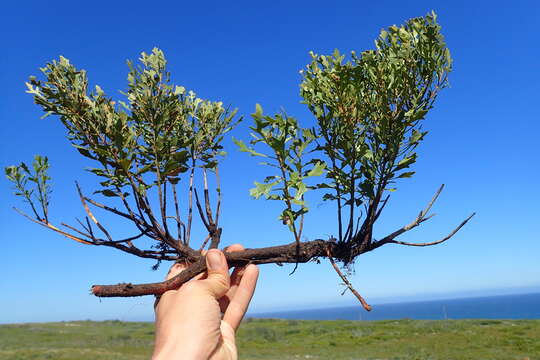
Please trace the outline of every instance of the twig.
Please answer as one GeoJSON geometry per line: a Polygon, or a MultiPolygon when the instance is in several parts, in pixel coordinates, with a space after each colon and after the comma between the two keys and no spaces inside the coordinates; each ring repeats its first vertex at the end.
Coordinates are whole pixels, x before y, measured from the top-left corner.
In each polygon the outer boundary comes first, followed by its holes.
{"type": "Polygon", "coordinates": [[[204,240],[202,244],[199,249],[199,251],[202,251],[208,242],[211,238],[211,236],[209,233],[204,240]]]}
{"type": "Polygon", "coordinates": [[[453,230],[445,237],[440,240],[432,242],[422,243],[412,243],[400,241],[384,238],[374,244],[374,249],[388,243],[410,246],[415,246],[420,247],[436,245],[446,241],[451,238],[477,213],[473,213],[463,221],[453,230]]]}
{"type": "Polygon", "coordinates": [[[427,205],[412,222],[405,226],[395,231],[382,239],[377,243],[382,242],[388,243],[391,240],[404,233],[418,226],[422,223],[432,218],[436,214],[433,214],[426,216],[429,211],[439,196],[444,187],[444,183],[438,190],[431,200],[427,205]]]}
{"type": "Polygon", "coordinates": [[[166,235],[170,235],[167,222],[167,179],[166,177],[163,183],[163,201],[161,205],[162,207],[161,213],[162,215],[162,221],[166,235]]]}
{"type": "Polygon", "coordinates": [[[219,169],[217,164],[215,168],[216,182],[217,203],[216,208],[216,218],[215,222],[216,226],[219,226],[219,218],[220,214],[222,197],[221,186],[220,182],[219,169]]]}
{"type": "Polygon", "coordinates": [[[433,197],[430,202],[424,210],[420,213],[419,217],[424,217],[429,211],[437,199],[444,188],[445,185],[443,183],[439,188],[435,195],[433,197]]]}
{"type": "Polygon", "coordinates": [[[83,195],[81,191],[80,187],[78,183],[76,183],[76,185],[80,198],[82,204],[86,212],[90,218],[106,236],[109,240],[110,241],[112,241],[112,238],[108,232],[98,221],[94,216],[86,203],[83,195]]]}
{"type": "Polygon", "coordinates": [[[90,229],[81,221],[77,218],[74,219],[80,224],[80,225],[83,229],[89,233],[90,233],[90,229]]]}
{"type": "Polygon", "coordinates": [[[13,207],[13,209],[23,216],[35,223],[48,228],[63,235],[68,238],[87,245],[96,245],[95,243],[89,242],[78,237],[68,233],[61,230],[49,223],[44,223],[46,222],[36,220],[28,215],[17,208],[13,207]]]}
{"type": "Polygon", "coordinates": [[[214,224],[212,213],[210,200],[209,196],[209,192],[207,178],[206,168],[203,168],[203,180],[204,190],[205,206],[207,219],[209,223],[210,224],[214,224]]]}
{"type": "MultiPolygon", "coordinates": [[[[131,219],[135,224],[139,231],[144,231],[143,226],[147,229],[151,229],[150,225],[149,225],[144,217],[142,212],[140,208],[137,203],[138,194],[134,193],[133,198],[134,196],[136,204],[139,212],[140,219],[138,219],[132,210],[120,187],[116,185],[117,192],[122,201],[124,206],[128,211],[131,217],[131,219]]],[[[148,235],[155,239],[157,239],[157,236],[148,235]]],[[[132,188],[133,193],[136,190],[132,188]]],[[[87,200],[91,200],[88,197],[87,200]]]]}
{"type": "Polygon", "coordinates": [[[382,205],[381,206],[377,212],[375,216],[374,221],[378,221],[377,220],[385,207],[390,197],[390,193],[383,201],[382,205]]]}
{"type": "Polygon", "coordinates": [[[106,205],[99,203],[96,201],[92,199],[85,196],[84,195],[84,199],[88,202],[95,206],[108,211],[137,223],[140,223],[139,219],[137,219],[134,215],[127,214],[114,208],[112,208],[106,205]]]}
{"type": "Polygon", "coordinates": [[[211,232],[211,228],[205,217],[201,204],[199,200],[197,191],[195,188],[194,190],[196,202],[196,205],[198,209],[200,217],[203,223],[208,231],[211,232]]]}
{"type": "MultiPolygon", "coordinates": [[[[182,238],[181,225],[180,215],[179,210],[177,194],[176,189],[176,184],[172,183],[171,182],[171,186],[173,191],[173,196],[175,209],[177,226],[177,234],[179,243],[180,243],[182,238]]],[[[184,244],[186,244],[185,241],[185,235],[184,238],[184,244]]]]}
{"type": "Polygon", "coordinates": [[[94,238],[93,230],[90,222],[87,216],[85,218],[88,228],[90,235],[91,233],[92,238],[94,238]]]}
{"type": "Polygon", "coordinates": [[[190,239],[191,233],[192,222],[193,204],[193,182],[195,167],[195,158],[192,158],[192,167],[190,175],[189,186],[189,203],[188,216],[187,233],[186,238],[184,242],[186,246],[189,246],[190,239]]]}
{"type": "Polygon", "coordinates": [[[61,225],[66,227],[74,231],[83,236],[88,238],[92,238],[93,237],[89,234],[83,232],[67,224],[62,222],[61,225]]]}

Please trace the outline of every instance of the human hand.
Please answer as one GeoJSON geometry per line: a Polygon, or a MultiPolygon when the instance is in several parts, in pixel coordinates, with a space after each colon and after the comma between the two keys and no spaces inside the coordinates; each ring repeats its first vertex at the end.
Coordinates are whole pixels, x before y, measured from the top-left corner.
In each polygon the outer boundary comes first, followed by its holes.
{"type": "MultiPolygon", "coordinates": [[[[162,295],[155,308],[156,316],[156,338],[153,359],[158,360],[184,359],[237,360],[237,351],[235,341],[235,333],[246,311],[255,289],[258,276],[258,268],[254,265],[249,265],[245,267],[235,268],[230,277],[226,260],[221,250],[213,249],[206,253],[207,272],[182,285],[179,289],[167,291],[162,295]]],[[[170,279],[186,268],[185,264],[173,264],[166,279],[170,279]]],[[[240,245],[236,244],[229,247],[227,251],[237,251],[245,249],[240,245]]]]}

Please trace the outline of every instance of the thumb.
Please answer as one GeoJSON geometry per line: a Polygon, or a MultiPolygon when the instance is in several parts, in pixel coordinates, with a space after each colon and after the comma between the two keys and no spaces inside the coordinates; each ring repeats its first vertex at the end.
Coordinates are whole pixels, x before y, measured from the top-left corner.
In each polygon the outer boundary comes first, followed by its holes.
{"type": "Polygon", "coordinates": [[[221,298],[228,290],[230,286],[230,281],[228,265],[224,255],[219,249],[212,249],[207,252],[206,256],[207,274],[208,272],[207,278],[201,281],[205,286],[206,289],[217,299],[221,298]]]}

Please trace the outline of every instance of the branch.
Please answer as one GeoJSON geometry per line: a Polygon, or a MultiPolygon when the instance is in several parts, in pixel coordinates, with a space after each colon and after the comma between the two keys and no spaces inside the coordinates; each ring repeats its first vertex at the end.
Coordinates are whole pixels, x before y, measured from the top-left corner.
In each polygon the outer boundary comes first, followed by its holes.
{"type": "MultiPolygon", "coordinates": [[[[139,211],[142,209],[148,216],[156,234],[159,236],[161,241],[168,244],[168,236],[161,227],[154,215],[152,210],[148,199],[146,195],[142,196],[137,192],[137,188],[133,185],[134,181],[128,171],[127,173],[128,177],[132,183],[133,193],[139,211]]],[[[137,179],[139,183],[145,185],[145,183],[139,175],[137,179]]]]}
{"type": "Polygon", "coordinates": [[[85,196],[84,195],[84,199],[91,204],[104,210],[108,211],[125,218],[134,222],[137,226],[140,231],[144,232],[154,239],[158,239],[157,237],[151,234],[152,227],[144,221],[137,219],[130,209],[131,214],[127,214],[116,209],[97,202],[94,200],[85,196]]]}
{"type": "Polygon", "coordinates": [[[199,249],[199,251],[202,251],[207,244],[210,239],[211,239],[211,235],[209,235],[211,234],[207,235],[199,249]]]}
{"type": "Polygon", "coordinates": [[[177,229],[178,242],[181,243],[182,241],[182,237],[184,240],[184,244],[187,245],[185,240],[185,232],[183,237],[181,229],[182,223],[180,219],[180,215],[178,201],[176,189],[176,185],[175,183],[171,183],[171,185],[173,193],[174,204],[176,217],[177,229]]]}
{"type": "Polygon", "coordinates": [[[217,200],[216,211],[216,218],[215,222],[216,226],[219,226],[219,218],[220,214],[222,197],[221,186],[220,182],[219,169],[217,165],[216,165],[215,169],[216,183],[217,200]]]}
{"type": "Polygon", "coordinates": [[[196,188],[194,190],[196,202],[196,205],[198,209],[200,217],[207,230],[210,232],[211,231],[210,226],[205,217],[201,204],[199,200],[198,195],[196,188]]]}
{"type": "Polygon", "coordinates": [[[192,222],[193,204],[193,182],[195,167],[195,158],[192,158],[192,167],[190,175],[189,186],[189,194],[188,217],[187,230],[186,239],[184,239],[184,245],[189,246],[191,231],[192,222]]]}
{"type": "MultiPolygon", "coordinates": [[[[326,257],[326,248],[329,246],[334,247],[333,252],[338,254],[342,253],[334,242],[328,242],[324,240],[315,240],[301,243],[300,250],[297,254],[297,242],[286,245],[255,249],[246,249],[242,251],[224,253],[230,267],[243,266],[250,263],[254,264],[277,263],[294,263],[299,262],[304,263],[318,257],[326,257]]],[[[172,279],[163,282],[155,283],[134,285],[130,283],[124,283],[116,285],[94,285],[91,290],[93,294],[99,297],[124,297],[150,295],[154,294],[159,295],[169,290],[176,289],[196,275],[207,270],[204,256],[200,256],[193,264],[172,279]]]]}
{"type": "Polygon", "coordinates": [[[382,204],[381,206],[377,212],[374,219],[374,222],[377,221],[382,212],[386,205],[390,197],[390,195],[389,193],[385,199],[384,199],[382,204]]]}
{"type": "Polygon", "coordinates": [[[209,196],[209,192],[207,178],[206,168],[203,168],[203,175],[204,193],[205,203],[206,215],[209,223],[212,224],[214,223],[212,213],[210,200],[209,196]]]}
{"type": "MultiPolygon", "coordinates": [[[[350,258],[349,250],[345,244],[318,239],[313,241],[298,243],[296,242],[286,245],[255,249],[246,249],[242,251],[225,253],[229,267],[244,266],[250,263],[254,264],[277,263],[304,263],[319,257],[328,257],[333,262],[334,258],[347,263],[350,258]]],[[[205,271],[206,267],[204,257],[200,256],[192,265],[175,277],[164,282],[156,283],[135,285],[128,283],[113,285],[95,285],[91,288],[93,294],[100,297],[122,297],[139,296],[155,294],[159,295],[169,290],[176,289],[196,275],[205,271]]],[[[413,246],[427,246],[439,244],[449,239],[467,223],[475,214],[473,213],[446,237],[441,240],[431,243],[415,244],[395,241],[387,237],[366,249],[362,249],[355,256],[375,249],[387,243],[394,243],[413,246]]],[[[338,271],[344,282],[360,301],[367,311],[370,307],[344,277],[342,273],[338,271]]],[[[426,209],[429,210],[434,201],[433,199],[426,209]]],[[[424,216],[428,212],[424,210],[420,214],[424,216]]],[[[334,261],[333,266],[337,267],[334,261]]]]}
{"type": "Polygon", "coordinates": [[[398,236],[418,226],[431,218],[436,215],[434,214],[427,216],[427,214],[439,196],[444,187],[444,184],[440,186],[440,187],[429,203],[427,205],[419,214],[416,219],[407,225],[395,231],[382,239],[375,244],[383,242],[385,243],[379,245],[379,246],[392,240],[398,236]]]}
{"type": "Polygon", "coordinates": [[[80,198],[82,204],[85,210],[89,217],[98,227],[106,236],[109,240],[109,241],[113,241],[110,235],[106,229],[102,226],[94,216],[87,205],[83,195],[81,191],[81,189],[78,183],[76,183],[76,185],[80,198]]]}
{"type": "Polygon", "coordinates": [[[48,228],[67,237],[68,238],[87,245],[97,245],[93,243],[82,239],[78,237],[68,233],[61,230],[49,223],[47,223],[43,221],[39,221],[31,217],[17,208],[13,207],[13,209],[23,216],[35,223],[48,228]]]}
{"type": "MultiPolygon", "coordinates": [[[[165,233],[165,239],[157,236],[150,236],[156,240],[161,241],[168,245],[177,251],[180,257],[192,258],[196,256],[196,252],[188,247],[174,240],[169,233],[165,233]]],[[[141,232],[140,236],[149,234],[152,232],[157,232],[162,233],[159,229],[139,220],[132,216],[121,212],[116,209],[100,204],[92,200],[88,200],[94,205],[103,209],[107,210],[131,220],[137,224],[146,227],[143,229],[138,226],[138,227],[141,232]]],[[[83,196],[82,191],[77,183],[77,187],[81,201],[88,215],[107,237],[109,241],[100,243],[104,245],[109,245],[115,242],[104,227],[99,223],[90,210],[86,203],[87,198],[83,196]]],[[[151,219],[153,224],[156,223],[151,219]]],[[[120,242],[128,241],[127,239],[120,242]]]]}
{"type": "Polygon", "coordinates": [[[442,243],[446,241],[455,235],[476,213],[473,213],[463,221],[453,230],[445,237],[437,241],[424,243],[412,243],[400,241],[384,238],[380,241],[376,242],[370,250],[377,248],[385,244],[392,243],[401,245],[421,247],[428,246],[436,245],[442,243]]]}
{"type": "Polygon", "coordinates": [[[163,200],[161,204],[159,205],[161,206],[162,222],[165,230],[165,234],[168,236],[170,235],[167,222],[167,178],[165,178],[165,180],[163,184],[163,200]]]}
{"type": "Polygon", "coordinates": [[[70,229],[85,237],[89,238],[93,238],[93,236],[88,233],[85,233],[76,228],[69,225],[63,222],[62,221],[61,225],[70,229]]]}

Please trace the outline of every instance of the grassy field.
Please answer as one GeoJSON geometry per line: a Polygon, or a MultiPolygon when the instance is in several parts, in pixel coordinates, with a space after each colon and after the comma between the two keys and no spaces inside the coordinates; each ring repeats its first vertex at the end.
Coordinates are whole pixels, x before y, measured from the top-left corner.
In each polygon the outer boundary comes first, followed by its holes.
{"type": "MultiPolygon", "coordinates": [[[[540,360],[540,320],[456,320],[434,321],[405,320],[393,321],[312,321],[247,319],[241,327],[238,336],[240,359],[337,359],[408,359],[448,359],[454,360],[469,359],[540,360]]],[[[153,343],[154,329],[153,324],[112,321],[98,322],[81,321],[73,322],[0,325],[0,360],[55,359],[100,360],[149,359],[153,343]]]]}

